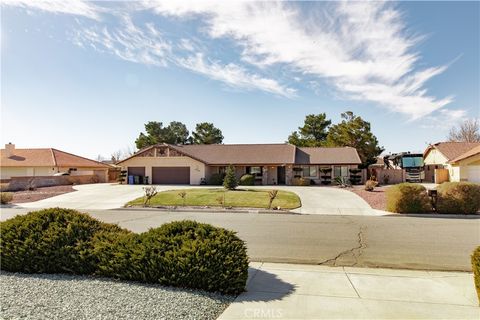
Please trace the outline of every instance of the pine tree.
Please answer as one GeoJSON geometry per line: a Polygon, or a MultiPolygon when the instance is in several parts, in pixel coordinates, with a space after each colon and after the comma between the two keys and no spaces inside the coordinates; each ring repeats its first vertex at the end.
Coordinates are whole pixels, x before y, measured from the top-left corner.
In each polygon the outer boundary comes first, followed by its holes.
{"type": "Polygon", "coordinates": [[[233,166],[231,164],[227,169],[223,184],[224,188],[230,190],[235,190],[238,185],[238,182],[235,174],[235,170],[233,166]]]}

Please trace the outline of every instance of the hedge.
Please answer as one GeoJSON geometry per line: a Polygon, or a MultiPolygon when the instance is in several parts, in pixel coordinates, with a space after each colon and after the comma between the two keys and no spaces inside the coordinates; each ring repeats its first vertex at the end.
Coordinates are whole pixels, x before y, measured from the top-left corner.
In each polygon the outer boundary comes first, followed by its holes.
{"type": "Polygon", "coordinates": [[[0,204],[6,204],[10,203],[13,199],[13,193],[9,192],[0,191],[0,204]]]}
{"type": "Polygon", "coordinates": [[[98,275],[120,279],[207,290],[230,294],[240,293],[244,290],[248,274],[248,260],[245,243],[231,231],[192,221],[182,221],[169,223],[143,233],[138,234],[122,229],[115,225],[106,224],[74,210],[54,208],[30,213],[24,216],[19,216],[1,223],[1,238],[0,253],[2,261],[1,269],[9,271],[32,273],[62,273],[98,275]]]}
{"type": "Polygon", "coordinates": [[[466,182],[445,182],[437,187],[437,200],[436,209],[438,213],[463,214],[475,214],[480,208],[480,185],[466,182]]]}
{"type": "Polygon", "coordinates": [[[472,267],[472,268],[474,276],[474,280],[478,298],[480,304],[480,246],[476,248],[471,257],[472,267]]]}
{"type": "Polygon", "coordinates": [[[239,181],[239,185],[245,186],[249,186],[254,185],[255,179],[256,178],[252,175],[250,174],[246,174],[242,176],[241,177],[239,181]]]}
{"type": "Polygon", "coordinates": [[[399,213],[420,213],[429,212],[432,210],[430,200],[428,196],[426,188],[422,185],[409,183],[402,183],[390,187],[386,191],[387,211],[399,213]]]}

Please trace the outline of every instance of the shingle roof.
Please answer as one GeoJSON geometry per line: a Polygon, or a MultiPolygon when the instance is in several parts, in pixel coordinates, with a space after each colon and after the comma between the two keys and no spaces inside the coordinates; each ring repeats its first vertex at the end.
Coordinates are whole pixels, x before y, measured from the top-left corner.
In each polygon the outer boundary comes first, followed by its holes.
{"type": "Polygon", "coordinates": [[[468,158],[476,155],[480,154],[480,145],[464,153],[450,161],[454,163],[468,158]]]}
{"type": "Polygon", "coordinates": [[[296,153],[296,159],[295,163],[300,164],[360,164],[361,162],[356,149],[351,147],[329,147],[325,148],[311,147],[298,147],[296,153]]]}
{"type": "MultiPolygon", "coordinates": [[[[226,165],[231,164],[236,165],[275,164],[279,165],[286,164],[360,164],[361,162],[356,149],[348,147],[330,148],[298,148],[290,144],[214,144],[210,145],[170,145],[168,146],[192,158],[209,165],[226,165]]],[[[155,146],[151,146],[143,149],[136,153],[133,157],[155,146]]],[[[128,158],[119,162],[120,163],[130,159],[128,158]]],[[[163,143],[156,146],[165,146],[163,143]]]]}
{"type": "Polygon", "coordinates": [[[52,148],[41,148],[39,149],[13,149],[13,155],[7,158],[6,149],[0,149],[0,166],[3,167],[77,167],[100,168],[110,168],[110,166],[106,164],[75,155],[52,148]]]}
{"type": "Polygon", "coordinates": [[[456,158],[470,150],[480,145],[480,143],[472,142],[439,142],[428,147],[424,154],[425,157],[429,151],[433,148],[437,149],[441,153],[450,161],[456,158]]]}

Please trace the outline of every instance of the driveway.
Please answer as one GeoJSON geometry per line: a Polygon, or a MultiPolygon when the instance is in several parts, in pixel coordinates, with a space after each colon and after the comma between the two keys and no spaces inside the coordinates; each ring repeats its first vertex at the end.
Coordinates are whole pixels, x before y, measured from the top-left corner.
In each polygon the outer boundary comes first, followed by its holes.
{"type": "MultiPolygon", "coordinates": [[[[143,195],[143,185],[94,184],[80,185],[74,187],[77,191],[34,202],[20,204],[19,207],[30,208],[39,208],[60,207],[76,209],[113,209],[120,208],[127,202],[143,195]]],[[[307,187],[285,186],[256,186],[247,188],[266,189],[272,189],[272,188],[294,192],[300,197],[302,206],[292,211],[296,213],[307,214],[350,215],[380,215],[375,211],[362,198],[351,192],[343,189],[331,187],[307,187]]],[[[156,187],[158,191],[186,188],[204,188],[212,186],[184,186],[160,185],[156,187]]]]}

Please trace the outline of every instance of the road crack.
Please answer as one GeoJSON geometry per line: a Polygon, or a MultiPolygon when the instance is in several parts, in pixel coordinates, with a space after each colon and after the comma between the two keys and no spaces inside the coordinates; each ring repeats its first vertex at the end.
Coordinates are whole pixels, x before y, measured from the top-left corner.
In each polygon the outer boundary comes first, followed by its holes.
{"type": "Polygon", "coordinates": [[[317,264],[320,265],[327,265],[336,267],[337,266],[338,259],[343,258],[351,254],[354,260],[354,263],[349,265],[342,264],[342,266],[350,266],[352,267],[358,265],[358,260],[363,253],[363,250],[367,248],[367,246],[364,232],[366,231],[367,227],[362,226],[359,230],[357,237],[357,241],[358,245],[350,249],[345,250],[341,252],[333,258],[327,259],[317,264]]]}

